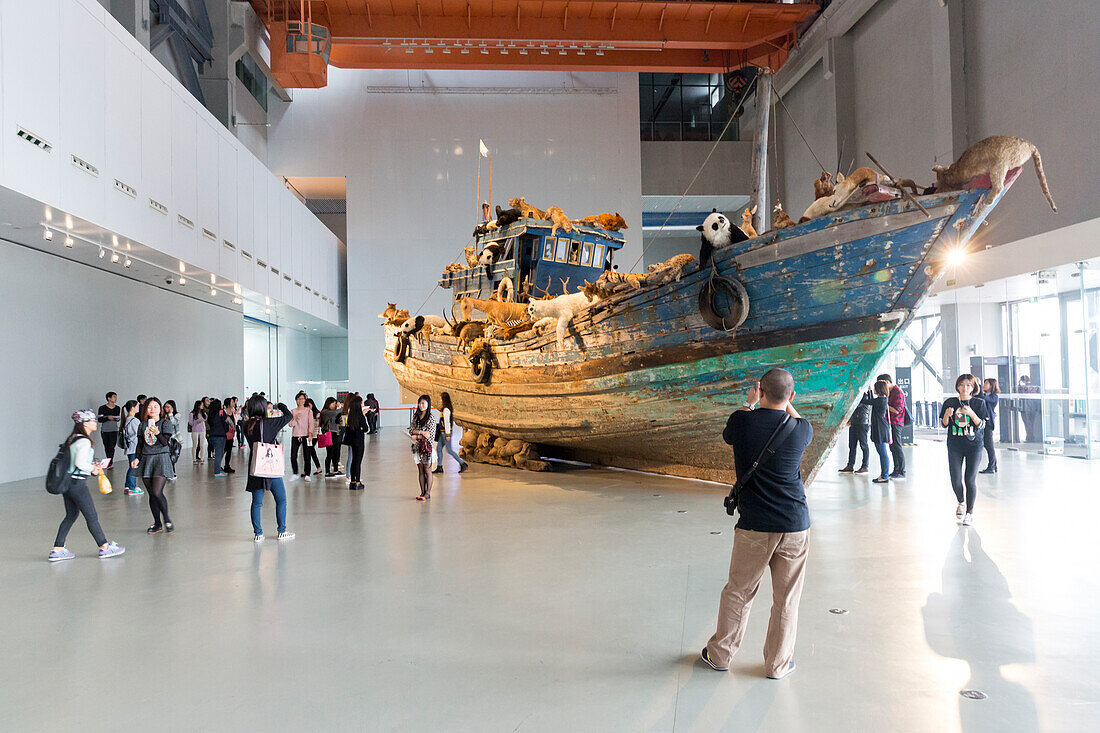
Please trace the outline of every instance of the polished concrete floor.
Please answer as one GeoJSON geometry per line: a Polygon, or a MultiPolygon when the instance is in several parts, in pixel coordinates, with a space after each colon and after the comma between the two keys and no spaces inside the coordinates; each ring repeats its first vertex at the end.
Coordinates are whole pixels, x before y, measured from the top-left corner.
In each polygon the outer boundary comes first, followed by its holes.
{"type": "MultiPolygon", "coordinates": [[[[716,485],[625,472],[568,466],[550,475],[481,466],[440,478],[428,506],[415,501],[415,471],[402,436],[392,429],[369,443],[361,494],[336,481],[289,484],[291,543],[252,544],[243,476],[219,480],[185,462],[169,493],[176,533],[149,537],[146,499],[95,495],[107,535],[128,547],[124,557],[101,562],[81,521],[67,543],[78,559],[53,566],[44,561],[63,508],[36,480],[0,486],[0,725],[3,731],[288,730],[515,731],[1083,731],[1100,729],[1100,574],[1096,571],[1097,469],[1084,461],[1004,453],[1001,474],[982,479],[974,528],[957,527],[942,445],[924,441],[911,450],[909,479],[883,489],[864,476],[838,476],[836,453],[809,492],[814,525],[793,676],[779,682],[764,680],[761,652],[771,589],[765,579],[742,650],[729,673],[715,673],[696,661],[712,629],[733,535],[716,485]],[[960,697],[964,688],[982,691],[986,699],[960,697]]],[[[264,506],[264,525],[273,530],[273,506],[264,506]]]]}

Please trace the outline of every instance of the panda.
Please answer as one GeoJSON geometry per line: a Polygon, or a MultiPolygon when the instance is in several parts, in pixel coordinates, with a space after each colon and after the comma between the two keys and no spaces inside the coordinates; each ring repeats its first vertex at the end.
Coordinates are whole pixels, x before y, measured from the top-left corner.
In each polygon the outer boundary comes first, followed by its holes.
{"type": "Polygon", "coordinates": [[[701,247],[699,259],[699,268],[705,267],[709,262],[714,247],[725,247],[738,242],[746,241],[748,238],[739,227],[733,227],[727,217],[720,213],[716,209],[712,209],[712,213],[707,216],[702,225],[697,226],[697,230],[701,232],[701,247]]]}

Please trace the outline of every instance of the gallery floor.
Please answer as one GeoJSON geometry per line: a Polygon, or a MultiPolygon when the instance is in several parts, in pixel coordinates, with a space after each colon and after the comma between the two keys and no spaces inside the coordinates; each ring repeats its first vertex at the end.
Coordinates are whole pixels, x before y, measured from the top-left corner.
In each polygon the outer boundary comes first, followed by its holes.
{"type": "MultiPolygon", "coordinates": [[[[999,476],[982,476],[974,528],[957,527],[942,443],[923,442],[911,450],[910,479],[882,489],[863,476],[837,476],[837,453],[809,492],[814,525],[793,676],[778,682],[763,679],[761,650],[771,589],[764,580],[744,647],[728,674],[704,669],[696,657],[713,628],[719,593],[727,572],[732,532],[715,485],[617,471],[568,468],[548,476],[483,466],[440,478],[428,506],[415,501],[415,473],[403,437],[391,429],[369,443],[362,493],[350,492],[337,480],[290,484],[291,543],[252,544],[242,475],[218,480],[186,461],[169,494],[177,532],[149,537],[146,499],[95,495],[106,533],[128,547],[124,557],[101,562],[81,521],[67,543],[78,559],[52,566],[44,560],[63,509],[35,480],[0,486],[0,728],[11,731],[265,730],[540,731],[1079,731],[1100,729],[1100,576],[1096,569],[1097,468],[1083,461],[1004,452],[999,476]],[[979,689],[986,699],[963,698],[963,689],[979,689]]],[[[273,507],[264,506],[264,525],[273,529],[273,507]]]]}

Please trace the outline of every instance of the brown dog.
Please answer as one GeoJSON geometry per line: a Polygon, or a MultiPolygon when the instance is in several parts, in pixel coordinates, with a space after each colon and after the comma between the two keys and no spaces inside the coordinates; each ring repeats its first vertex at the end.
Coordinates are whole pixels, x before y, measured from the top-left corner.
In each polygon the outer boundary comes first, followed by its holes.
{"type": "Polygon", "coordinates": [[[526,203],[524,197],[508,199],[511,207],[519,211],[522,217],[547,220],[546,212],[539,209],[526,203]]]}

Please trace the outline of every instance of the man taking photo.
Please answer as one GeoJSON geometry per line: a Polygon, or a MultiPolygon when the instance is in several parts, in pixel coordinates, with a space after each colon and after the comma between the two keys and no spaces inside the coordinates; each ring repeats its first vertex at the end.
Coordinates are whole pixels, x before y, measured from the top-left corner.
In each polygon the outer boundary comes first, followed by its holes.
{"type": "Polygon", "coordinates": [[[737,652],[747,627],[748,613],[764,572],[771,568],[773,604],[764,650],[766,676],[780,680],[794,670],[793,651],[795,643],[798,607],[803,586],[810,521],[800,466],[803,454],[814,434],[809,422],[801,418],[790,402],[795,393],[793,376],[782,368],[772,368],[749,390],[744,407],[730,416],[722,437],[733,449],[738,485],[734,490],[739,517],[735,531],[728,582],[722,592],[716,631],[700,654],[703,661],[716,671],[727,671],[731,657],[737,652]]]}

